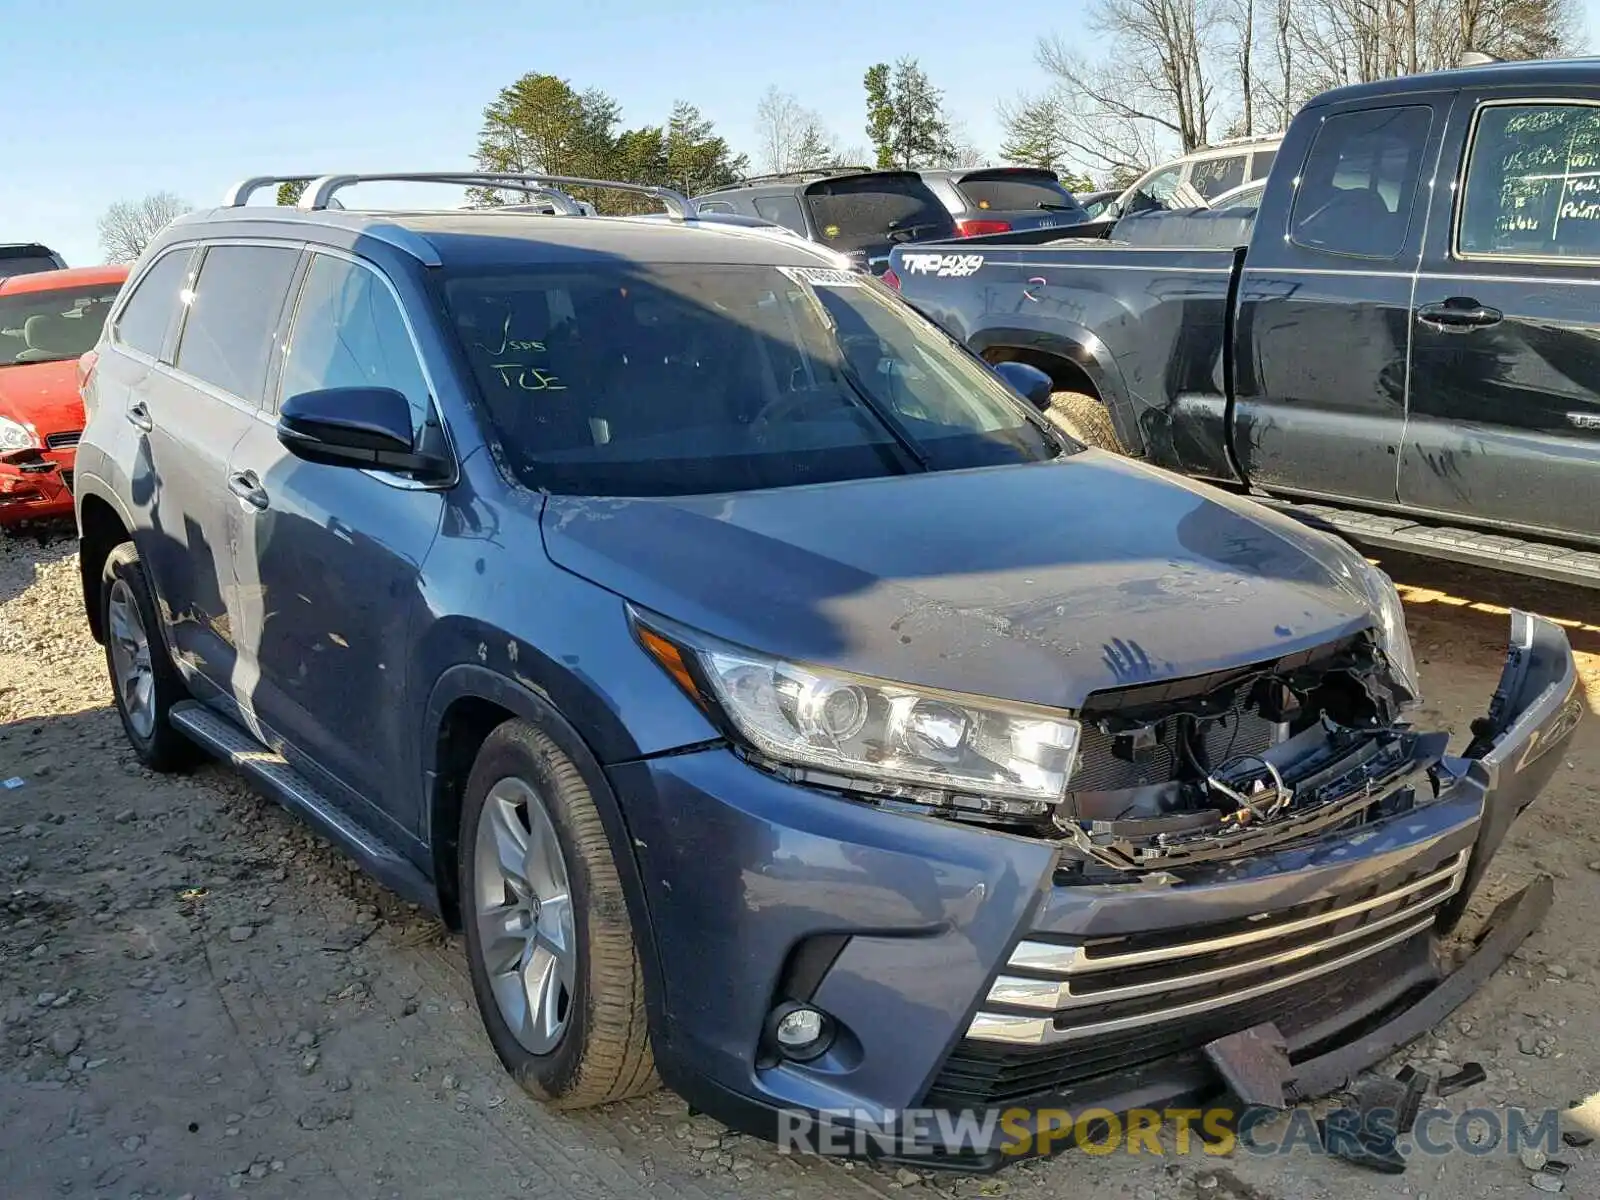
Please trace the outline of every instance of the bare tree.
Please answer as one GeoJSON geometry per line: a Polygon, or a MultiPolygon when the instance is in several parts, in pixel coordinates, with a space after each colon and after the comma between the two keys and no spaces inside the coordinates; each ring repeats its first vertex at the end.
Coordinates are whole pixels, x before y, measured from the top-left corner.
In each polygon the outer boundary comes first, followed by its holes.
{"type": "Polygon", "coordinates": [[[769,87],[757,104],[756,125],[758,142],[757,161],[763,170],[773,173],[813,169],[825,165],[836,158],[833,138],[818,115],[802,106],[793,94],[781,92],[775,87],[769,87]]]}
{"type": "Polygon", "coordinates": [[[1041,37],[1035,54],[1040,65],[1057,79],[1057,95],[1065,126],[1062,135],[1068,157],[1095,177],[1120,181],[1136,176],[1170,150],[1186,152],[1207,144],[1216,107],[1217,44],[1220,26],[1215,9],[1224,0],[1099,0],[1088,21],[1111,49],[1106,57],[1092,62],[1059,37],[1041,37]]]}
{"type": "Polygon", "coordinates": [[[1240,116],[1233,131],[1245,137],[1255,134],[1256,89],[1254,52],[1257,34],[1257,0],[1221,0],[1218,16],[1227,32],[1228,50],[1241,107],[1240,116]]]}
{"type": "Polygon", "coordinates": [[[1559,56],[1579,49],[1582,14],[1575,0],[1278,0],[1280,12],[1292,3],[1287,33],[1277,51],[1286,71],[1290,60],[1298,64],[1292,89],[1286,73],[1283,90],[1291,105],[1327,88],[1455,66],[1466,51],[1475,50],[1510,59],[1559,56]]]}
{"type": "Polygon", "coordinates": [[[174,219],[191,209],[188,203],[170,192],[157,192],[136,201],[120,201],[112,204],[98,220],[98,232],[101,246],[109,263],[123,263],[135,261],[157,234],[174,219]]]}

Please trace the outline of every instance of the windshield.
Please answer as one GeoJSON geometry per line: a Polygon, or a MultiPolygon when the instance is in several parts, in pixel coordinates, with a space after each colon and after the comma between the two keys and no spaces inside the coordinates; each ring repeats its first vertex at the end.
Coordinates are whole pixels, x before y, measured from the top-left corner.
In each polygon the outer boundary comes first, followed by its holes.
{"type": "Polygon", "coordinates": [[[997,211],[1024,211],[1042,209],[1049,211],[1065,211],[1071,214],[1081,214],[1082,210],[1073,197],[1055,178],[1045,173],[1007,171],[988,174],[973,174],[960,178],[957,188],[975,209],[997,211]]]}
{"type": "Polygon", "coordinates": [[[526,486],[567,494],[634,496],[699,494],[762,489],[913,472],[1029,462],[1055,457],[1063,446],[993,374],[884,288],[861,274],[823,269],[679,264],[597,268],[586,264],[445,277],[445,298],[507,465],[526,486]]]}
{"type": "Polygon", "coordinates": [[[815,228],[830,247],[846,251],[878,248],[890,242],[951,238],[956,234],[953,217],[919,176],[907,174],[866,174],[819,181],[808,186],[805,194],[815,228]]]}
{"type": "Polygon", "coordinates": [[[94,347],[121,285],[113,283],[0,295],[0,367],[75,359],[94,347]]]}

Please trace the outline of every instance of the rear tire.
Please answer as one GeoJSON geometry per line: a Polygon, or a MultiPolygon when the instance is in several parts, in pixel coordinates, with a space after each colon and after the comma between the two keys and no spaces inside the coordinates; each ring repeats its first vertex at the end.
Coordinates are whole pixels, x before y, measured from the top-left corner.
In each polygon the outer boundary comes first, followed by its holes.
{"type": "Polygon", "coordinates": [[[493,730],[480,749],[465,790],[459,844],[462,913],[472,984],[487,1034],[503,1065],[527,1092],[557,1108],[576,1109],[641,1095],[659,1087],[650,1046],[641,967],[620,879],[597,807],[575,764],[549,737],[529,722],[512,720],[493,730]]]}
{"type": "Polygon", "coordinates": [[[114,703],[127,737],[141,763],[153,771],[168,773],[187,769],[202,758],[198,748],[169,723],[170,708],[188,697],[187,690],[168,653],[145,569],[132,541],[114,547],[103,564],[100,592],[101,616],[108,673],[114,693],[114,703]]]}
{"type": "Polygon", "coordinates": [[[1067,434],[1085,445],[1124,455],[1128,452],[1121,442],[1109,413],[1098,397],[1088,393],[1071,390],[1061,390],[1052,393],[1046,417],[1067,434]]]}

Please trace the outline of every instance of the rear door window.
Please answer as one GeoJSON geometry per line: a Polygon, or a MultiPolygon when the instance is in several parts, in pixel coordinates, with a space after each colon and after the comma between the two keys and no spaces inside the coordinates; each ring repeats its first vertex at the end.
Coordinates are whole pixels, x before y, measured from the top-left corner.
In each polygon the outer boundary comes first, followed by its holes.
{"type": "Polygon", "coordinates": [[[1291,218],[1292,241],[1308,249],[1336,255],[1381,259],[1394,258],[1405,245],[1431,123],[1432,108],[1416,105],[1342,113],[1327,118],[1318,132],[1300,176],[1291,218]]]}
{"type": "Polygon", "coordinates": [[[842,250],[865,249],[895,241],[922,240],[955,236],[954,218],[919,176],[909,173],[872,173],[817,181],[807,187],[805,195],[814,224],[827,244],[842,250]]]}
{"type": "Polygon", "coordinates": [[[208,247],[194,289],[184,297],[188,307],[175,362],[178,369],[254,405],[260,401],[269,354],[290,281],[299,262],[298,248],[224,244],[208,247]]]}
{"type": "Polygon", "coordinates": [[[1208,201],[1243,184],[1245,180],[1246,156],[1241,154],[1195,161],[1192,166],[1190,181],[1192,187],[1208,201]]]}
{"type": "Polygon", "coordinates": [[[115,337],[122,345],[158,359],[164,347],[167,333],[180,306],[180,297],[186,282],[185,269],[191,257],[191,249],[186,247],[168,252],[158,259],[141,278],[118,318],[114,330],[115,337]]]}
{"type": "Polygon", "coordinates": [[[804,218],[799,202],[795,197],[787,195],[756,197],[754,204],[757,214],[764,219],[785,227],[802,235],[806,233],[804,218]]]}
{"type": "Polygon", "coordinates": [[[1600,257],[1600,107],[1574,104],[1511,104],[1485,107],[1479,115],[1468,162],[1456,250],[1466,256],[1595,260],[1600,257]]]}
{"type": "MultiPolygon", "coordinates": [[[[385,283],[373,270],[324,253],[313,256],[296,307],[281,377],[280,393],[285,397],[328,388],[357,387],[391,388],[405,395],[412,409],[413,430],[420,430],[429,410],[429,391],[416,351],[398,304],[385,283]]],[[[502,357],[511,351],[502,343],[510,338],[509,329],[500,329],[502,344],[494,344],[492,329],[485,331],[491,345],[502,357]]]]}
{"type": "Polygon", "coordinates": [[[1081,207],[1056,178],[1045,172],[1013,171],[976,172],[962,176],[956,186],[971,208],[996,211],[1026,211],[1037,210],[1082,212],[1081,207]]]}

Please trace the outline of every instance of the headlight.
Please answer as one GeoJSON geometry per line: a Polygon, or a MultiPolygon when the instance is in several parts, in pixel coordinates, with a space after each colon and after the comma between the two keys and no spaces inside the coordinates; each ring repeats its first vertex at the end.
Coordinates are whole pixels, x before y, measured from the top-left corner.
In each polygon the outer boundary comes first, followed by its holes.
{"type": "Polygon", "coordinates": [[[1375,607],[1381,644],[1391,668],[1415,699],[1421,696],[1419,677],[1413,650],[1407,630],[1402,602],[1394,583],[1386,573],[1370,564],[1365,564],[1367,571],[1367,591],[1375,607]]]}
{"type": "Polygon", "coordinates": [[[669,634],[639,623],[639,639],[655,659],[697,700],[715,707],[735,735],[759,757],[813,774],[815,781],[876,795],[897,795],[922,803],[1019,816],[1046,815],[1063,796],[1079,742],[1079,724],[1051,710],[903,685],[775,659],[673,628],[669,634]]]}
{"type": "Polygon", "coordinates": [[[5,417],[0,417],[0,452],[32,448],[39,444],[34,435],[28,428],[13,420],[5,417]]]}
{"type": "Polygon", "coordinates": [[[1347,580],[1351,590],[1365,597],[1374,609],[1380,645],[1392,669],[1414,698],[1421,696],[1417,666],[1406,626],[1403,606],[1395,585],[1386,573],[1372,564],[1357,550],[1342,540],[1331,537],[1322,540],[1322,548],[1331,553],[1314,553],[1319,560],[1347,580]]]}

